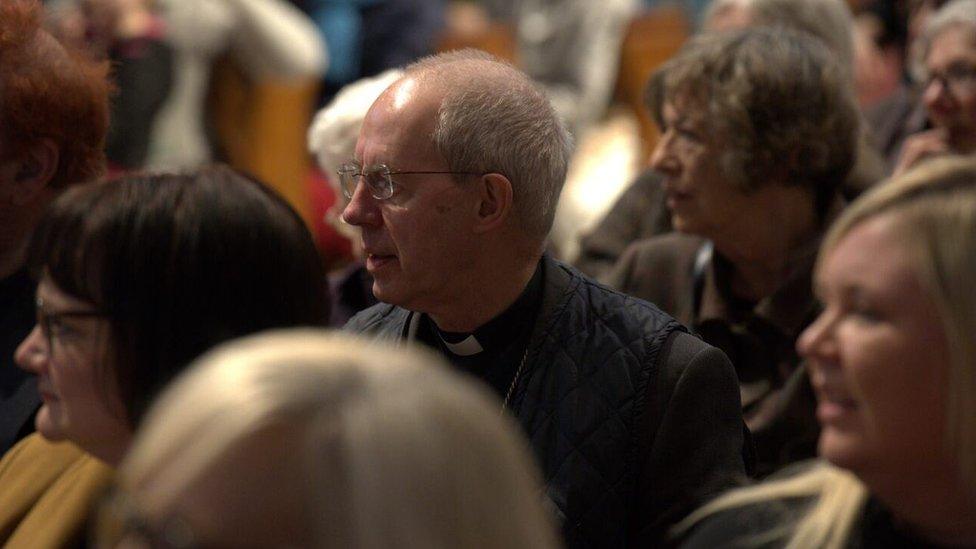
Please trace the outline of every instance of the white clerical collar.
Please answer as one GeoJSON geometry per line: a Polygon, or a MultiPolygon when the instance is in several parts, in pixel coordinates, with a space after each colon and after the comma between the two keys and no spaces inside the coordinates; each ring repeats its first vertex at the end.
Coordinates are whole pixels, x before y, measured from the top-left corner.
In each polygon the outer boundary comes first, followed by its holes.
{"type": "Polygon", "coordinates": [[[483,348],[473,334],[458,343],[453,343],[446,341],[438,331],[438,336],[449,351],[455,355],[460,356],[472,356],[483,352],[483,348]]]}

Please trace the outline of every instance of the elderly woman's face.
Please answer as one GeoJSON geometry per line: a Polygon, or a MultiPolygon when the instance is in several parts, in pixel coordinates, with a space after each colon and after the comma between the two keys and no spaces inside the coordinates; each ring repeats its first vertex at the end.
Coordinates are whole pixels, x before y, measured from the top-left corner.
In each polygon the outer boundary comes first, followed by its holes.
{"type": "Polygon", "coordinates": [[[929,78],[923,93],[923,99],[931,121],[936,127],[948,129],[951,145],[953,137],[967,136],[969,141],[976,139],[976,29],[968,25],[955,25],[948,28],[933,39],[925,63],[929,78]]]}
{"type": "Polygon", "coordinates": [[[744,208],[748,208],[750,200],[721,168],[719,161],[722,151],[713,130],[702,117],[703,110],[665,103],[662,109],[662,134],[650,159],[650,165],[664,176],[663,184],[672,218],[672,223],[676,230],[708,237],[721,232],[741,218],[744,208]]]}
{"type": "Polygon", "coordinates": [[[949,359],[947,343],[938,311],[918,280],[891,215],[873,218],[853,228],[825,258],[816,276],[817,291],[826,309],[798,340],[798,351],[805,357],[818,401],[817,416],[823,428],[819,442],[819,452],[824,458],[865,478],[893,480],[907,474],[915,475],[942,474],[951,462],[944,448],[946,417],[945,402],[949,359]]]}
{"type": "Polygon", "coordinates": [[[37,291],[37,324],[15,352],[15,360],[21,368],[37,375],[37,383],[42,402],[35,421],[37,430],[46,438],[54,441],[69,440],[88,450],[127,439],[130,432],[125,420],[125,411],[117,392],[111,389],[98,364],[103,361],[108,347],[109,322],[89,304],[74,298],[60,290],[46,275],[39,283],[37,291]]]}

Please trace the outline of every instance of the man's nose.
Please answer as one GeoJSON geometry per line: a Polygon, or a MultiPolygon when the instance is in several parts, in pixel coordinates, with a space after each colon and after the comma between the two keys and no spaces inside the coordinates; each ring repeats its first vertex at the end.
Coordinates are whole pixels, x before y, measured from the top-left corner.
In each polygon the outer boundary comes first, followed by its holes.
{"type": "Polygon", "coordinates": [[[341,213],[340,218],[349,225],[358,226],[375,225],[379,223],[381,219],[379,208],[379,201],[370,194],[368,186],[360,180],[353,191],[353,195],[341,213]]]}

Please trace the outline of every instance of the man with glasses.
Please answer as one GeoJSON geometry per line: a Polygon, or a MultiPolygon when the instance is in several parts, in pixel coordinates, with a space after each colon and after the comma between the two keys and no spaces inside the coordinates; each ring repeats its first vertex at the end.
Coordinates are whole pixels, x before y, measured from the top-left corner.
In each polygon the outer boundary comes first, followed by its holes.
{"type": "Polygon", "coordinates": [[[13,364],[13,352],[35,323],[34,285],[23,266],[26,244],[41,215],[51,201],[67,186],[94,178],[101,174],[104,163],[104,143],[108,121],[108,95],[107,66],[87,62],[76,52],[70,52],[41,28],[42,8],[36,0],[1,0],[0,5],[0,173],[0,453],[4,453],[18,440],[33,430],[32,418],[40,403],[34,377],[13,364]]]}
{"type": "Polygon", "coordinates": [[[662,542],[669,526],[707,498],[736,483],[744,475],[743,430],[736,379],[726,356],[695,338],[651,304],[606,289],[543,253],[570,155],[570,136],[547,99],[525,75],[485,54],[467,51],[439,55],[416,63],[373,104],[363,124],[354,159],[338,171],[349,203],[341,217],[361,229],[366,267],[374,278],[373,291],[381,303],[352,318],[346,328],[388,341],[418,341],[440,352],[458,368],[484,381],[524,429],[542,469],[549,501],[569,547],[647,545],[662,542]]]}

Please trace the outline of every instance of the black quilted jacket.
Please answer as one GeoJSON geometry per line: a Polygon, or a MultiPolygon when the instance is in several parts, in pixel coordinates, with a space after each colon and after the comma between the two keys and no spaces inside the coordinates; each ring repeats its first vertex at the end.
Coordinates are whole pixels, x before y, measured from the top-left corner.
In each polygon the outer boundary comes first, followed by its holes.
{"type": "MultiPolygon", "coordinates": [[[[606,547],[651,546],[661,543],[669,525],[705,499],[736,482],[742,475],[742,426],[736,380],[730,364],[719,351],[686,334],[683,345],[691,350],[675,361],[670,351],[672,335],[685,329],[653,305],[600,286],[567,265],[543,257],[543,303],[530,339],[525,369],[513,393],[511,408],[528,436],[544,476],[546,492],[561,523],[564,539],[569,547],[606,547]],[[693,362],[696,375],[685,370],[693,362]],[[703,433],[687,432],[700,425],[703,433]]],[[[405,340],[418,314],[381,303],[356,315],[345,329],[393,341],[405,340]]]]}

